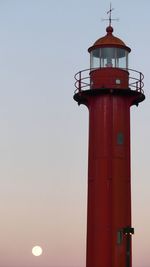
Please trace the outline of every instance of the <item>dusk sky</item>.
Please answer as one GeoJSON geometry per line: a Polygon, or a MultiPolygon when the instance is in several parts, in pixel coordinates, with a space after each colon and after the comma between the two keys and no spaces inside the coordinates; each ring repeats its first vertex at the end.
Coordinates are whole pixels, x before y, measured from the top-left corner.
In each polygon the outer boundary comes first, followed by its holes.
{"type": "MultiPolygon", "coordinates": [[[[104,36],[108,22],[100,20],[107,17],[110,1],[101,0],[78,0],[74,1],[68,0],[59,1],[49,0],[0,0],[0,121],[1,125],[0,154],[0,267],[85,267],[86,231],[87,172],[88,140],[88,110],[83,106],[79,107],[73,99],[74,87],[74,74],[80,70],[89,68],[89,54],[87,50],[99,37],[104,36]],[[34,245],[40,245],[43,249],[43,254],[38,257],[33,256],[31,252],[34,245]]],[[[114,8],[113,17],[120,20],[113,22],[114,34],[122,39],[131,49],[129,64],[130,68],[140,71],[144,74],[146,100],[137,107],[131,107],[131,146],[132,156],[131,160],[132,176],[132,224],[135,229],[135,234],[133,238],[133,267],[150,267],[150,261],[150,71],[150,0],[141,1],[129,0],[124,1],[114,0],[112,4],[114,8]]]]}

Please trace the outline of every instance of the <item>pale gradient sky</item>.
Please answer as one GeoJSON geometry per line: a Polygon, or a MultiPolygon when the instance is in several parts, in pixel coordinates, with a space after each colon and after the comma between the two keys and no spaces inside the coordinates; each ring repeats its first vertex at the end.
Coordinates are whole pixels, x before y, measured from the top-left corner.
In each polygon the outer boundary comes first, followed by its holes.
{"type": "MultiPolygon", "coordinates": [[[[95,40],[104,35],[107,22],[102,22],[100,18],[104,18],[109,7],[109,1],[87,0],[65,0],[61,1],[47,0],[0,0],[0,120],[1,124],[0,157],[0,266],[5,267],[85,267],[86,210],[87,178],[88,122],[88,112],[85,107],[80,107],[73,101],[74,83],[73,77],[76,72],[89,66],[89,56],[87,49],[95,40]],[[32,246],[37,244],[43,246],[43,255],[39,257],[32,256],[31,252],[32,246]]],[[[145,76],[145,88],[146,100],[137,107],[132,107],[132,131],[131,135],[132,147],[132,198],[133,224],[135,231],[133,246],[133,267],[149,267],[150,261],[150,183],[149,175],[150,171],[150,118],[150,76],[149,72],[150,66],[149,54],[150,38],[149,28],[150,22],[150,0],[141,1],[129,0],[124,1],[114,0],[112,5],[115,9],[113,16],[120,19],[119,22],[113,22],[114,34],[121,38],[132,50],[130,57],[130,67],[143,72],[145,76]]]]}

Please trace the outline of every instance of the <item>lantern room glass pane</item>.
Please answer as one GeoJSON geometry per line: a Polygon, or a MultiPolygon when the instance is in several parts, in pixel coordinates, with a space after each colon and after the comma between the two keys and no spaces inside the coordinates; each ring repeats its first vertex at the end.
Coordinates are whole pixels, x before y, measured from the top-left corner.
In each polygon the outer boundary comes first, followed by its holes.
{"type": "Polygon", "coordinates": [[[99,68],[100,66],[100,49],[96,49],[92,51],[91,54],[91,68],[99,68]]]}
{"type": "Polygon", "coordinates": [[[107,47],[108,48],[101,48],[101,67],[115,67],[115,59],[116,55],[115,50],[116,50],[115,48],[111,48],[107,47]]]}
{"type": "Polygon", "coordinates": [[[104,68],[109,67],[124,68],[128,68],[128,51],[122,48],[112,47],[107,47],[103,48],[98,48],[92,51],[91,52],[91,65],[90,63],[91,68],[104,68]]]}
{"type": "Polygon", "coordinates": [[[119,48],[117,48],[116,51],[117,51],[116,58],[117,62],[116,60],[116,67],[121,68],[128,68],[128,53],[125,49],[119,48]]]}

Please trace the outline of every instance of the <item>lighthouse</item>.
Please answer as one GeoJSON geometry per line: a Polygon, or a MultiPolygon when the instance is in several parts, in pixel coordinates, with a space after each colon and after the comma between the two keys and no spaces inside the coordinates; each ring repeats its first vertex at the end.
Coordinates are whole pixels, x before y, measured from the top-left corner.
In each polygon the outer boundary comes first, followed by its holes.
{"type": "Polygon", "coordinates": [[[143,73],[129,68],[129,54],[131,50],[122,40],[114,35],[114,30],[112,26],[111,13],[112,9],[110,9],[109,25],[106,29],[105,35],[97,40],[88,50],[90,57],[89,68],[78,72],[75,76],[76,81],[75,84],[76,88],[74,96],[74,100],[79,104],[83,104],[88,108],[89,114],[89,137],[88,160],[88,183],[87,216],[87,230],[86,253],[86,267],[132,267],[132,236],[134,233],[131,217],[131,185],[130,162],[130,107],[134,105],[138,106],[145,98],[143,90],[143,73]]]}

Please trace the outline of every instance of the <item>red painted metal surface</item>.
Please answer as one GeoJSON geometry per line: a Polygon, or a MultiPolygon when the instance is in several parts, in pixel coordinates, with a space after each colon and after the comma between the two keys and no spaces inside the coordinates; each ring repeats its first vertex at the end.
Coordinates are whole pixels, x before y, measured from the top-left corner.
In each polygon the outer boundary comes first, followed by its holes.
{"type": "MultiPolygon", "coordinates": [[[[130,107],[144,100],[145,98],[143,90],[143,74],[139,72],[127,69],[104,67],[106,68],[96,68],[78,72],[75,76],[76,80],[75,84],[77,89],[75,92],[74,98],[79,104],[83,104],[87,106],[89,111],[89,147],[88,170],[88,196],[87,219],[87,238],[86,261],[86,267],[132,267],[132,249],[131,236],[134,231],[131,224],[131,186],[130,163],[130,107]],[[130,76],[131,71],[139,76],[130,76]]],[[[114,37],[106,36],[104,39],[111,39],[114,43],[114,37]]],[[[101,38],[99,46],[104,45],[100,43],[104,40],[101,38]]]]}
{"type": "Polygon", "coordinates": [[[128,79],[129,74],[127,70],[125,70],[118,68],[99,68],[95,70],[92,70],[90,73],[91,89],[94,88],[94,89],[107,88],[115,88],[124,89],[129,87],[128,81],[129,83],[129,77],[128,79]]]}
{"type": "MultiPolygon", "coordinates": [[[[87,220],[87,244],[86,267],[132,267],[131,222],[131,188],[130,165],[130,106],[136,101],[137,103],[143,101],[145,97],[141,91],[141,87],[132,93],[130,89],[111,89],[105,93],[105,89],[92,89],[84,91],[80,90],[75,94],[74,99],[80,103],[85,104],[89,110],[89,149],[88,172],[88,197],[87,220]],[[122,95],[118,92],[126,92],[128,93],[122,95]],[[129,229],[128,235],[125,229],[129,229]],[[117,94],[114,92],[117,90],[117,94]],[[143,98],[141,99],[141,94],[143,98]]],[[[93,76],[96,80],[94,84],[97,84],[97,75],[93,76]]],[[[138,83],[141,85],[141,81],[138,83]]]]}
{"type": "Polygon", "coordinates": [[[126,236],[122,234],[123,229],[128,226],[131,226],[131,210],[130,177],[130,109],[131,99],[127,97],[125,98],[106,95],[98,97],[92,97],[88,98],[89,118],[89,147],[88,182],[88,208],[87,231],[87,267],[111,267],[109,266],[117,267],[119,266],[126,267],[126,236]]]}

